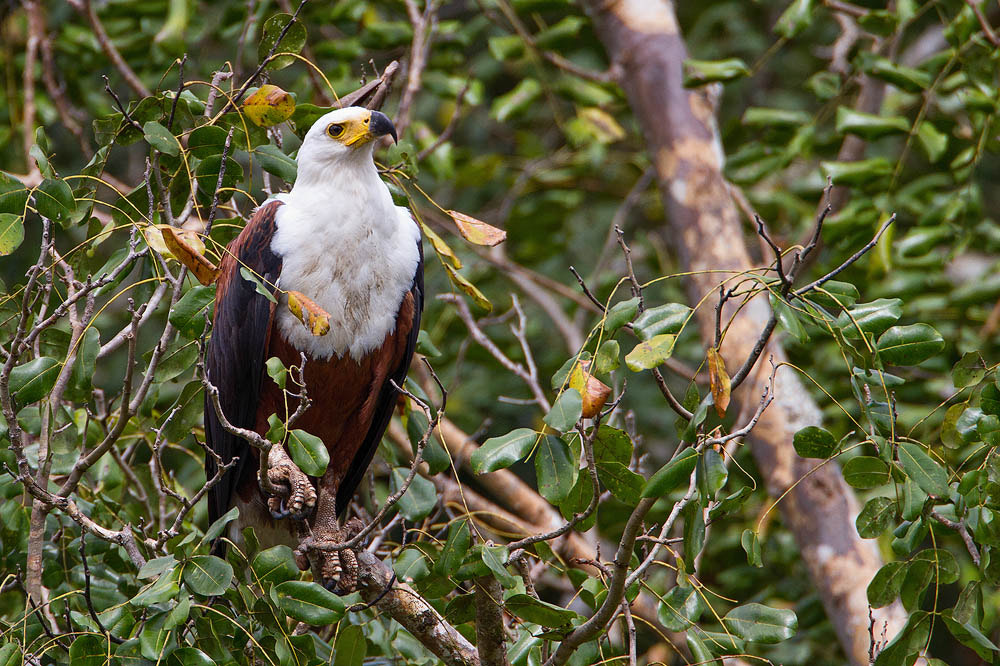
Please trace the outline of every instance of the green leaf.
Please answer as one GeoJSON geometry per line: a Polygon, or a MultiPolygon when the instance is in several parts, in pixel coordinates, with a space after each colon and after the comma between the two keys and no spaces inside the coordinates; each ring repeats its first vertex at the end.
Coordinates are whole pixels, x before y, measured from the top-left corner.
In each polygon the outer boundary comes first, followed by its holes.
{"type": "Polygon", "coordinates": [[[620,366],[620,346],[617,340],[606,340],[601,345],[594,357],[593,372],[602,375],[612,372],[620,366]]]}
{"type": "Polygon", "coordinates": [[[853,306],[860,296],[858,288],[850,283],[830,280],[805,295],[807,299],[823,307],[836,311],[853,306]]]}
{"type": "Polygon", "coordinates": [[[807,112],[801,111],[772,108],[754,107],[749,107],[744,111],[741,121],[743,125],[750,127],[775,127],[794,128],[811,123],[811,116],[807,112]]]}
{"type": "Polygon", "coordinates": [[[961,623],[955,620],[950,609],[942,614],[945,623],[952,635],[964,645],[970,648],[984,660],[992,660],[1000,649],[971,622],[961,623]]]}
{"type": "Polygon", "coordinates": [[[920,488],[927,494],[945,498],[949,497],[948,473],[922,449],[919,445],[907,442],[899,442],[898,447],[898,454],[899,460],[907,476],[917,483],[920,488]]]}
{"type": "Polygon", "coordinates": [[[29,195],[29,191],[22,182],[6,173],[0,171],[0,213],[13,214],[22,217],[24,216],[29,195]]]}
{"type": "Polygon", "coordinates": [[[314,582],[296,581],[288,581],[278,585],[273,588],[278,600],[279,607],[291,618],[315,626],[329,625],[337,621],[343,616],[345,609],[345,603],[341,598],[314,582]]]}
{"type": "Polygon", "coordinates": [[[170,653],[165,662],[167,666],[215,666],[216,662],[209,657],[205,652],[195,647],[181,647],[170,653]]]}
{"type": "Polygon", "coordinates": [[[539,493],[551,503],[557,505],[566,499],[576,481],[578,469],[568,445],[560,438],[552,435],[545,435],[541,440],[535,455],[535,466],[539,493]]]}
{"type": "Polygon", "coordinates": [[[220,155],[224,152],[225,142],[228,134],[226,130],[216,125],[206,125],[195,129],[188,135],[188,149],[191,155],[200,159],[220,155]]]}
{"type": "Polygon", "coordinates": [[[21,407],[35,402],[47,395],[54,385],[62,366],[58,360],[51,357],[43,356],[13,368],[9,376],[9,390],[21,407]]]}
{"type": "Polygon", "coordinates": [[[225,514],[212,523],[208,528],[199,545],[204,545],[209,544],[222,534],[228,524],[240,516],[238,507],[234,507],[225,514]]]}
{"type": "Polygon", "coordinates": [[[889,469],[887,464],[879,458],[868,456],[857,456],[846,463],[843,468],[843,473],[845,481],[854,488],[865,490],[879,487],[889,481],[889,469]]]}
{"type": "MultiPolygon", "coordinates": [[[[278,40],[285,27],[294,18],[288,14],[282,13],[269,17],[263,26],[261,41],[258,48],[258,61],[263,62],[267,57],[269,52],[274,48],[274,54],[283,53],[299,53],[305,45],[307,38],[307,31],[302,22],[297,20],[287,31],[279,44],[278,40]]],[[[266,69],[273,71],[282,69],[297,61],[293,56],[277,56],[268,62],[266,69]]]]}
{"type": "Polygon", "coordinates": [[[560,432],[566,432],[574,428],[582,414],[582,398],[578,390],[572,388],[568,388],[560,394],[550,410],[543,420],[547,425],[560,432]]]}
{"type": "Polygon", "coordinates": [[[706,646],[704,642],[692,631],[688,631],[685,635],[686,642],[691,653],[693,662],[701,666],[721,666],[722,661],[713,659],[713,654],[706,646]]]}
{"type": "Polygon", "coordinates": [[[631,506],[638,505],[645,482],[644,478],[629,469],[626,465],[616,461],[605,461],[597,464],[597,470],[599,479],[615,498],[631,506]]]}
{"type": "Polygon", "coordinates": [[[507,547],[503,545],[490,546],[486,545],[481,548],[481,558],[483,562],[493,573],[502,586],[507,589],[511,589],[517,586],[519,579],[508,571],[506,567],[509,557],[509,553],[507,547]]]}
{"type": "Polygon", "coordinates": [[[888,82],[908,92],[919,93],[930,86],[932,82],[932,76],[928,72],[895,64],[883,57],[861,57],[863,71],[870,75],[888,82]]]}
{"type": "Polygon", "coordinates": [[[911,562],[911,566],[917,562],[927,562],[930,566],[936,572],[934,578],[943,584],[950,584],[958,581],[960,574],[960,570],[959,565],[955,557],[950,551],[943,549],[928,548],[921,551],[915,555],[911,562]]]}
{"type": "Polygon", "coordinates": [[[856,519],[856,527],[859,534],[862,538],[875,538],[884,532],[888,527],[896,512],[896,502],[889,497],[875,497],[868,501],[856,519]]]}
{"type": "Polygon", "coordinates": [[[435,573],[444,576],[451,576],[457,571],[463,562],[469,550],[471,543],[471,533],[466,520],[460,519],[450,524],[447,539],[434,566],[435,573]]]}
{"type": "Polygon", "coordinates": [[[959,361],[953,366],[952,373],[952,377],[955,388],[964,388],[979,383],[985,376],[986,372],[989,367],[982,355],[978,350],[973,350],[965,353],[959,361]]]}
{"type": "Polygon", "coordinates": [[[689,447],[682,451],[651,476],[641,494],[642,498],[659,497],[671,492],[690,478],[691,473],[695,470],[699,457],[697,450],[689,447]]]}
{"type": "Polygon", "coordinates": [[[170,571],[161,575],[156,580],[140,590],[130,601],[133,606],[146,607],[169,600],[176,596],[180,590],[178,582],[180,578],[180,568],[175,568],[170,571]]]}
{"type": "Polygon", "coordinates": [[[738,636],[747,640],[767,644],[779,643],[792,637],[797,630],[797,618],[794,611],[786,609],[776,609],[755,603],[751,603],[734,608],[723,619],[723,623],[727,628],[738,636]]]}
{"type": "Polygon", "coordinates": [[[878,157],[870,159],[848,162],[825,161],[821,163],[823,174],[831,179],[835,185],[847,185],[860,186],[877,182],[892,174],[892,165],[886,158],[878,157]]]}
{"type": "Polygon", "coordinates": [[[635,297],[631,299],[617,303],[608,309],[604,324],[604,330],[607,334],[612,335],[619,329],[633,320],[637,313],[640,301],[639,297],[635,297]]]}
{"type": "Polygon", "coordinates": [[[860,337],[859,330],[864,333],[878,334],[883,332],[899,319],[902,313],[901,307],[902,303],[901,299],[895,298],[891,299],[880,299],[867,303],[858,304],[839,315],[836,324],[848,339],[856,339],[860,337]]]}
{"type": "Polygon", "coordinates": [[[278,584],[298,578],[300,572],[295,560],[294,553],[290,547],[282,544],[264,550],[257,554],[252,561],[251,568],[257,581],[261,584],[265,583],[278,584]]]}
{"type": "Polygon", "coordinates": [[[698,620],[704,609],[700,596],[695,588],[688,586],[677,585],[664,596],[658,606],[657,618],[669,631],[686,631],[698,620]]]}
{"type": "Polygon", "coordinates": [[[367,642],[361,626],[351,624],[341,623],[334,646],[334,656],[332,666],[363,666],[367,651],[367,642]]]}
{"type": "Polygon", "coordinates": [[[657,307],[645,310],[633,323],[633,329],[640,340],[645,341],[664,334],[678,334],[690,316],[692,309],[686,306],[678,303],[669,303],[657,307]]]}
{"type": "Polygon", "coordinates": [[[521,593],[510,596],[504,603],[504,607],[509,613],[522,619],[546,627],[560,627],[568,625],[579,616],[576,612],[537,599],[525,593],[521,593]]]}
{"type": "Polygon", "coordinates": [[[287,442],[289,455],[298,467],[307,475],[319,477],[325,473],[329,462],[329,453],[323,440],[318,437],[300,429],[294,429],[288,432],[287,442]]]}
{"type": "Polygon", "coordinates": [[[936,162],[946,153],[948,142],[948,135],[939,131],[930,121],[924,121],[918,127],[916,135],[918,140],[918,144],[930,163],[936,162]]]}
{"type": "Polygon", "coordinates": [[[277,305],[277,300],[273,294],[273,291],[262,283],[260,279],[251,271],[246,266],[241,266],[240,270],[240,274],[242,278],[254,284],[257,293],[263,296],[273,303],[277,305]]]}
{"type": "Polygon", "coordinates": [[[751,72],[743,60],[738,58],[709,61],[705,60],[688,59],[683,62],[684,71],[683,86],[689,88],[698,87],[709,83],[727,81],[749,76],[751,72]]]}
{"type": "Polygon", "coordinates": [[[503,123],[527,110],[542,94],[542,87],[536,79],[530,78],[524,78],[509,92],[494,99],[491,109],[491,114],[498,122],[503,123]]]}
{"type": "Polygon", "coordinates": [[[800,343],[804,344],[810,340],[809,336],[799,317],[799,312],[786,301],[778,295],[774,293],[769,293],[769,300],[771,307],[774,312],[777,319],[781,326],[800,343]]]}
{"type": "Polygon", "coordinates": [[[795,433],[793,440],[793,445],[798,455],[803,458],[825,459],[831,456],[837,448],[837,442],[830,432],[819,426],[808,426],[795,433]]]}
{"type": "Polygon", "coordinates": [[[171,308],[168,320],[177,330],[190,339],[197,339],[204,331],[206,319],[205,315],[211,311],[214,305],[215,287],[197,285],[187,291],[177,303],[171,308]]]}
{"type": "Polygon", "coordinates": [[[278,148],[271,144],[265,144],[254,149],[254,155],[261,165],[264,170],[280,178],[288,183],[293,183],[297,175],[297,162],[284,153],[278,148]]]}
{"type": "Polygon", "coordinates": [[[749,565],[756,567],[763,567],[760,543],[758,533],[750,529],[745,529],[741,536],[741,545],[747,555],[747,561],[749,565]]]}
{"type": "Polygon", "coordinates": [[[23,241],[24,237],[23,216],[11,213],[0,213],[0,256],[6,256],[10,254],[20,246],[23,241]]]}
{"type": "MultiPolygon", "coordinates": [[[[434,484],[429,480],[418,474],[415,475],[406,491],[397,504],[399,511],[407,520],[415,522],[423,519],[433,511],[438,499],[434,484]]],[[[407,468],[397,467],[392,470],[391,488],[394,493],[402,487],[409,472],[407,468]]]]}
{"type": "Polygon", "coordinates": [[[792,2],[779,18],[775,26],[775,32],[788,39],[795,37],[811,23],[813,14],[814,6],[813,0],[793,0],[792,2]]]}
{"type": "Polygon", "coordinates": [[[39,215],[59,224],[65,227],[76,208],[76,202],[71,188],[66,182],[56,179],[44,179],[34,191],[35,207],[39,215]]]}
{"type": "Polygon", "coordinates": [[[930,614],[924,611],[914,611],[910,615],[905,625],[878,655],[875,662],[875,666],[895,666],[899,664],[909,663],[908,658],[924,650],[930,635],[931,619],[930,614]]]}
{"type": "Polygon", "coordinates": [[[836,129],[838,133],[847,133],[854,134],[868,140],[877,139],[890,134],[908,134],[911,128],[910,123],[904,116],[885,116],[861,112],[844,106],[837,108],[836,121],[836,129]]]}
{"type": "Polygon", "coordinates": [[[184,564],[183,575],[183,580],[188,589],[197,594],[204,596],[213,596],[223,594],[229,586],[233,578],[233,568],[229,563],[217,557],[209,555],[199,555],[191,558],[184,564]]]}
{"type": "Polygon", "coordinates": [[[92,634],[83,634],[74,639],[69,650],[69,661],[75,666],[104,666],[107,662],[110,645],[108,640],[103,637],[92,634]]]}
{"type": "Polygon", "coordinates": [[[592,446],[595,462],[599,464],[606,462],[617,462],[627,466],[631,461],[633,453],[633,444],[628,434],[622,430],[601,424],[592,446]]]}
{"type": "Polygon", "coordinates": [[[212,205],[218,188],[218,202],[224,203],[234,196],[233,188],[243,179],[244,173],[242,165],[231,157],[227,156],[226,165],[221,184],[219,182],[219,176],[222,166],[221,155],[205,157],[195,168],[194,175],[198,185],[197,198],[198,203],[205,206],[212,205]]]}
{"type": "Polygon", "coordinates": [[[879,359],[888,364],[895,365],[916,365],[932,357],[944,348],[945,342],[939,332],[929,325],[921,323],[907,326],[895,326],[886,331],[879,339],[876,348],[879,359]]]}
{"type": "Polygon", "coordinates": [[[907,562],[889,562],[877,572],[867,587],[867,597],[872,607],[879,608],[889,605],[897,598],[906,572],[907,562]]]}
{"type": "Polygon", "coordinates": [[[471,456],[471,466],[474,474],[483,474],[507,467],[524,459],[540,436],[536,431],[526,428],[519,428],[499,437],[490,438],[478,449],[471,456]]]}
{"type": "Polygon", "coordinates": [[[179,153],[180,146],[177,140],[171,132],[159,122],[150,120],[143,125],[143,132],[146,142],[154,148],[162,153],[176,157],[179,153]]]}
{"type": "Polygon", "coordinates": [[[280,389],[284,389],[286,385],[287,379],[288,371],[281,359],[277,357],[271,357],[265,362],[266,371],[268,375],[280,389]]]}
{"type": "Polygon", "coordinates": [[[695,563],[704,546],[706,533],[706,526],[704,520],[704,511],[699,501],[692,501],[685,506],[682,512],[684,518],[683,541],[686,571],[691,574],[695,573],[695,563]]]}
{"type": "Polygon", "coordinates": [[[626,366],[632,371],[637,372],[655,368],[671,357],[677,335],[669,334],[660,334],[647,341],[640,342],[625,357],[626,366]]]}
{"type": "Polygon", "coordinates": [[[173,570],[177,563],[176,558],[172,554],[149,560],[142,566],[137,574],[137,578],[141,580],[155,578],[169,571],[173,570]]]}
{"type": "Polygon", "coordinates": [[[87,402],[91,399],[93,390],[92,381],[96,368],[97,355],[100,349],[100,333],[96,327],[91,325],[84,332],[78,344],[76,357],[68,385],[64,393],[64,398],[72,401],[87,402]]]}
{"type": "Polygon", "coordinates": [[[698,486],[703,498],[714,500],[719,491],[724,487],[728,479],[728,470],[721,455],[713,449],[708,448],[703,453],[697,468],[697,477],[698,486]]]}

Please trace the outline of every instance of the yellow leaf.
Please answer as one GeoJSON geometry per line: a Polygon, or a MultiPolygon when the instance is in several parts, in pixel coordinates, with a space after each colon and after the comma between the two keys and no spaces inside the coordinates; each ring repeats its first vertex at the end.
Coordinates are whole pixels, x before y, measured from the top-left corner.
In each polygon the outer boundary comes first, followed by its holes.
{"type": "Polygon", "coordinates": [[[730,401],[731,383],[730,378],[726,371],[725,364],[717,348],[713,347],[708,350],[707,359],[711,391],[713,396],[716,410],[720,417],[724,417],[730,401]]]}
{"type": "MultiPolygon", "coordinates": [[[[162,242],[171,257],[177,260],[188,268],[203,285],[210,285],[219,277],[219,269],[203,255],[205,248],[204,244],[195,232],[189,230],[177,229],[168,225],[160,225],[154,228],[159,230],[162,242]]],[[[156,236],[152,233],[146,233],[147,240],[156,236]]],[[[151,243],[150,247],[157,248],[151,243]]],[[[154,229],[150,227],[146,229],[154,229]]]]}
{"type": "Polygon", "coordinates": [[[465,239],[474,244],[493,247],[506,239],[506,231],[488,224],[478,219],[454,210],[449,210],[448,213],[452,218],[461,234],[465,239]]]}
{"type": "Polygon", "coordinates": [[[445,262],[444,266],[451,279],[456,286],[472,298],[476,304],[488,312],[492,312],[492,304],[479,289],[460,274],[450,265],[445,262]]]}
{"type": "Polygon", "coordinates": [[[615,119],[611,115],[599,108],[595,107],[588,107],[580,110],[577,114],[597,139],[602,143],[612,143],[625,138],[626,132],[615,119]]]}
{"type": "Polygon", "coordinates": [[[291,117],[295,109],[295,102],[291,95],[277,86],[271,84],[267,84],[262,86],[252,95],[243,102],[243,110],[253,123],[262,127],[268,127],[279,124],[291,117]]]}
{"type": "Polygon", "coordinates": [[[626,355],[625,360],[627,367],[634,372],[655,368],[671,357],[673,351],[676,335],[670,334],[660,334],[638,344],[626,355]]]}
{"type": "Polygon", "coordinates": [[[329,313],[299,291],[287,291],[289,311],[307,327],[314,336],[322,336],[327,334],[330,329],[329,313]]]}
{"type": "Polygon", "coordinates": [[[593,418],[597,416],[611,394],[611,388],[606,385],[591,374],[589,370],[590,361],[579,361],[574,367],[570,375],[569,387],[577,390],[582,395],[582,418],[593,418]]]}
{"type": "Polygon", "coordinates": [[[426,225],[421,222],[420,226],[424,235],[430,242],[436,253],[450,264],[456,269],[462,268],[462,264],[459,258],[455,255],[453,251],[442,238],[426,225]]]}

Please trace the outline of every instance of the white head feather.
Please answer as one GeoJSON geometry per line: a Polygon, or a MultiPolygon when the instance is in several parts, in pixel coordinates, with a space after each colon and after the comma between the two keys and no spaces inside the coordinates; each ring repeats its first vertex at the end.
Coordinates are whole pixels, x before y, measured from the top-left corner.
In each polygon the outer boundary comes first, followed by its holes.
{"type": "Polygon", "coordinates": [[[270,246],[284,261],[278,287],[302,292],[330,314],[331,329],[325,336],[316,337],[281,304],[276,315],[281,333],[297,348],[320,360],[349,353],[356,361],[378,346],[395,327],[397,311],[405,293],[411,288],[419,257],[420,232],[408,209],[394,205],[388,188],[379,175],[373,160],[374,138],[396,132],[386,116],[357,106],[329,112],[316,121],[307,133],[297,156],[298,170],[296,181],[290,193],[275,196],[286,204],[277,211],[277,230],[270,246]]]}

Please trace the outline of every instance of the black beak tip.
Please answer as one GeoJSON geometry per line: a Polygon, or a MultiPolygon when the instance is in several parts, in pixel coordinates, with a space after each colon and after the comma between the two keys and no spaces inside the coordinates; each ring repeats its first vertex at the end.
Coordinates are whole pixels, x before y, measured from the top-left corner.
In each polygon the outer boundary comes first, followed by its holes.
{"type": "Polygon", "coordinates": [[[387,115],[378,111],[372,111],[370,121],[370,130],[373,135],[377,136],[390,135],[395,143],[399,141],[396,130],[392,122],[387,115]]]}

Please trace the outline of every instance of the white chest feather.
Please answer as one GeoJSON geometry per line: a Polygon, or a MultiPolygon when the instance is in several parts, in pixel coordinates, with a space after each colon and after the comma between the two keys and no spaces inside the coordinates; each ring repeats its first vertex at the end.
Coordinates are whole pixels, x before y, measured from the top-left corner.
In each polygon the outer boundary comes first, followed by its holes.
{"type": "Polygon", "coordinates": [[[397,314],[404,295],[411,288],[419,259],[419,230],[407,209],[395,206],[385,185],[376,177],[376,181],[360,182],[353,188],[296,191],[276,197],[286,203],[277,210],[277,228],[271,243],[271,249],[283,259],[278,285],[280,289],[299,291],[314,301],[330,315],[330,330],[325,336],[315,336],[287,310],[287,297],[282,297],[275,315],[280,332],[296,348],[317,360],[349,354],[357,361],[381,344],[395,328],[397,314]]]}

